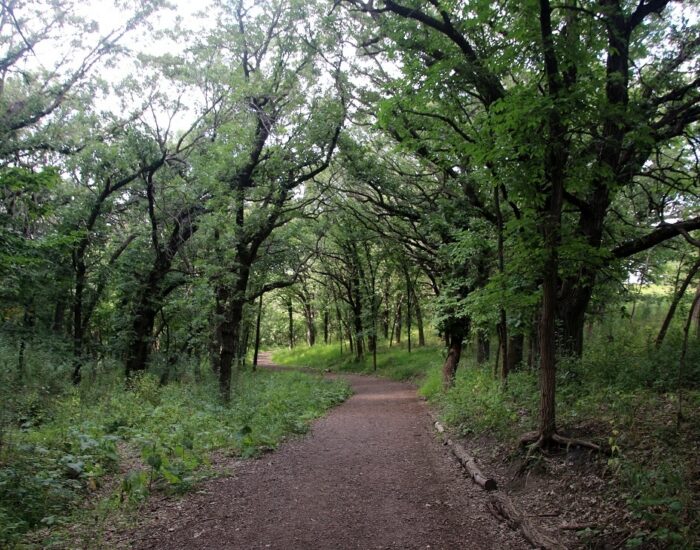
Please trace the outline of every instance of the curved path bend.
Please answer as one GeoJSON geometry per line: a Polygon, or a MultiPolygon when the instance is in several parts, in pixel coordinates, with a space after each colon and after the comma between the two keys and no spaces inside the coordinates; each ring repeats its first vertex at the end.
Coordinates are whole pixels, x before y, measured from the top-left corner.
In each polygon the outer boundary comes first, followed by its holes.
{"type": "MultiPolygon", "coordinates": [[[[463,475],[459,466],[434,436],[426,407],[410,385],[362,375],[343,375],[353,387],[354,395],[323,418],[315,422],[307,436],[289,441],[276,451],[259,459],[236,463],[232,477],[215,479],[204,484],[199,491],[180,500],[165,500],[147,513],[144,526],[129,536],[128,547],[143,549],[273,549],[281,550],[404,549],[501,549],[529,547],[518,535],[497,522],[486,510],[484,492],[463,475]]],[[[263,356],[266,366],[276,368],[269,363],[269,356],[263,356]]]]}

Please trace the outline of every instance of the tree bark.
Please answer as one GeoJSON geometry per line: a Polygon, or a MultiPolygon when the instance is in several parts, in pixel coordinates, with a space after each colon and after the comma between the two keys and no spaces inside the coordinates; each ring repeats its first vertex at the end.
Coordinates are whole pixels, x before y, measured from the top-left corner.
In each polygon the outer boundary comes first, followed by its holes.
{"type": "Polygon", "coordinates": [[[390,320],[391,316],[390,307],[390,296],[388,286],[385,286],[384,295],[384,306],[382,314],[382,329],[385,340],[389,340],[390,336],[390,320]]]}
{"type": "MultiPolygon", "coordinates": [[[[506,381],[511,368],[508,351],[509,345],[508,328],[506,311],[504,307],[500,305],[499,310],[499,318],[498,329],[500,345],[499,346],[499,351],[502,355],[501,381],[506,381]]],[[[494,204],[496,211],[497,241],[498,267],[502,282],[504,280],[505,268],[504,240],[503,229],[503,220],[500,199],[500,191],[499,186],[495,186],[494,191],[494,204]]]]}
{"type": "Polygon", "coordinates": [[[293,316],[293,308],[291,299],[287,302],[288,322],[288,331],[289,349],[293,349],[295,345],[294,329],[293,316]]]}
{"type": "Polygon", "coordinates": [[[400,295],[397,305],[394,326],[395,327],[394,334],[395,338],[394,339],[397,344],[401,344],[402,322],[402,307],[403,299],[400,295]]]}
{"type": "Polygon", "coordinates": [[[488,336],[479,330],[476,336],[476,354],[477,364],[481,365],[485,362],[489,361],[490,357],[490,346],[488,336]]]}
{"type": "Polygon", "coordinates": [[[456,373],[461,356],[465,334],[469,330],[456,324],[446,330],[449,334],[450,343],[448,349],[448,353],[443,366],[443,386],[445,390],[450,389],[454,384],[456,373]]]}
{"type": "Polygon", "coordinates": [[[306,328],[307,344],[311,347],[315,346],[316,338],[315,315],[313,308],[313,305],[309,302],[305,302],[303,305],[306,328]]]}
{"type": "Polygon", "coordinates": [[[64,329],[65,319],[66,303],[65,299],[62,297],[56,301],[51,329],[55,333],[60,334],[64,329]]]}
{"type": "MultiPolygon", "coordinates": [[[[548,132],[544,158],[544,190],[546,198],[544,207],[540,212],[539,225],[542,233],[545,255],[542,283],[542,308],[540,330],[540,395],[539,440],[540,444],[548,444],[556,432],[556,412],[555,405],[556,383],[556,325],[558,284],[559,248],[561,237],[561,220],[563,204],[565,169],[567,161],[567,153],[565,148],[566,128],[555,103],[549,110],[547,125],[548,132]]],[[[551,17],[551,6],[547,0],[540,0],[539,18],[548,91],[550,98],[556,102],[561,90],[562,84],[555,51],[551,17]]]]}
{"type": "MultiPolygon", "coordinates": [[[[685,293],[692,280],[700,268],[700,260],[698,260],[690,269],[686,277],[683,281],[680,287],[675,294],[673,298],[666,316],[665,317],[659,332],[655,341],[655,347],[659,350],[664,340],[671,322],[675,314],[676,309],[685,293]]],[[[696,293],[700,292],[700,284],[696,293]]]]}
{"type": "Polygon", "coordinates": [[[240,333],[243,316],[244,301],[239,299],[232,299],[229,303],[224,320],[221,326],[221,333],[222,337],[220,359],[219,382],[219,389],[222,400],[226,403],[230,402],[233,366],[238,364],[238,360],[240,341],[240,333]]]}
{"type": "Polygon", "coordinates": [[[507,322],[505,309],[500,307],[500,319],[497,328],[499,339],[499,343],[497,363],[500,361],[501,368],[499,373],[501,381],[506,381],[509,374],[510,364],[508,358],[508,345],[509,343],[507,322]]]}
{"type": "Polygon", "coordinates": [[[422,311],[421,307],[414,289],[413,295],[414,299],[413,301],[416,317],[416,321],[418,332],[418,347],[424,347],[426,343],[425,338],[423,318],[422,311]]]}
{"type": "Polygon", "coordinates": [[[75,275],[73,305],[73,361],[72,382],[76,385],[80,383],[81,379],[81,372],[83,361],[83,342],[84,338],[83,329],[83,295],[85,287],[86,268],[84,260],[84,249],[82,254],[74,253],[74,263],[75,275]]]}
{"type": "Polygon", "coordinates": [[[695,326],[696,333],[696,337],[700,340],[700,304],[697,300],[700,295],[700,282],[696,289],[694,306],[692,309],[692,321],[695,326]]]}
{"type": "Polygon", "coordinates": [[[343,353],[344,340],[343,331],[343,325],[341,312],[337,302],[336,301],[335,306],[337,322],[337,329],[338,337],[340,345],[340,350],[341,356],[343,353]]]}
{"type": "Polygon", "coordinates": [[[132,324],[132,337],[128,348],[125,368],[127,377],[131,376],[136,372],[146,370],[151,349],[153,342],[153,332],[155,321],[158,311],[158,307],[151,297],[143,297],[137,306],[132,324]]]}
{"type": "Polygon", "coordinates": [[[263,304],[263,294],[261,294],[259,298],[258,308],[256,321],[255,340],[254,346],[253,369],[257,369],[260,344],[261,335],[260,333],[261,323],[263,304]]]}
{"type": "Polygon", "coordinates": [[[508,371],[511,372],[517,369],[523,361],[524,341],[524,336],[521,334],[516,334],[509,337],[507,358],[508,362],[508,371]]]}
{"type": "Polygon", "coordinates": [[[411,353],[412,337],[411,339],[412,317],[412,299],[413,289],[411,283],[410,276],[407,268],[405,272],[406,284],[406,292],[407,302],[406,313],[407,335],[407,347],[408,353],[411,353]]]}

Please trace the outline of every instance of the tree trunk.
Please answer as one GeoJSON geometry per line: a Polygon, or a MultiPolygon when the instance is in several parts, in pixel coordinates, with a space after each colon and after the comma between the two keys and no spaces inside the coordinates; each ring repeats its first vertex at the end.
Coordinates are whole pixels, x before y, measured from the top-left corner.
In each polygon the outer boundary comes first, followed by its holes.
{"type": "Polygon", "coordinates": [[[293,313],[293,308],[291,299],[287,302],[288,320],[288,331],[289,345],[289,349],[293,349],[295,344],[294,332],[293,313]]]}
{"type": "Polygon", "coordinates": [[[219,306],[217,303],[217,319],[215,320],[209,345],[209,350],[210,366],[213,373],[218,375],[220,371],[220,364],[221,344],[222,340],[221,331],[222,320],[223,315],[223,311],[222,309],[220,318],[218,312],[219,306]]]}
{"type": "Polygon", "coordinates": [[[416,321],[418,332],[418,346],[423,347],[426,345],[425,338],[422,310],[416,294],[414,289],[413,296],[414,300],[413,301],[416,317],[416,321]]]}
{"type": "Polygon", "coordinates": [[[556,104],[560,94],[562,85],[554,43],[551,16],[551,6],[544,0],[540,0],[540,10],[539,17],[548,92],[553,104],[548,113],[546,144],[543,161],[543,179],[542,191],[547,199],[540,210],[538,223],[544,244],[545,259],[542,275],[542,303],[540,333],[540,408],[538,441],[540,445],[549,443],[556,432],[556,411],[555,407],[556,385],[556,323],[558,290],[559,248],[561,240],[561,223],[567,160],[567,153],[565,145],[567,129],[556,104]]]}
{"type": "Polygon", "coordinates": [[[557,254],[555,248],[548,251],[549,257],[546,263],[543,285],[543,298],[540,331],[540,402],[539,435],[542,440],[547,441],[551,439],[556,430],[555,398],[556,386],[556,355],[555,318],[557,291],[557,254]]]}
{"type": "Polygon", "coordinates": [[[489,341],[488,336],[481,331],[478,331],[476,336],[477,360],[477,364],[481,365],[485,362],[489,361],[490,357],[490,345],[489,341]]]}
{"type": "Polygon", "coordinates": [[[698,296],[700,296],[700,283],[699,283],[695,293],[694,304],[695,304],[692,310],[692,323],[694,323],[696,332],[696,337],[700,340],[700,302],[698,302],[698,296]]]}
{"type": "Polygon", "coordinates": [[[65,322],[66,300],[62,297],[56,301],[55,307],[51,330],[55,333],[59,334],[63,331],[65,322]]]}
{"type": "MultiPolygon", "coordinates": [[[[675,294],[672,300],[671,304],[655,341],[655,346],[658,350],[661,346],[665,337],[678,305],[680,302],[692,280],[700,268],[700,259],[689,270],[688,274],[675,294]]],[[[697,289],[696,296],[700,291],[700,284],[697,289]]],[[[692,312],[697,315],[699,312],[692,312]]]]}
{"type": "Polygon", "coordinates": [[[74,260],[76,264],[75,269],[75,281],[73,303],[73,363],[72,382],[76,385],[80,383],[81,379],[81,372],[83,361],[83,342],[84,338],[83,329],[83,297],[85,286],[85,281],[86,269],[84,261],[80,257],[74,260]]]}
{"type": "Polygon", "coordinates": [[[259,300],[256,323],[255,339],[254,348],[253,366],[253,370],[255,370],[258,364],[258,360],[260,344],[261,335],[260,333],[263,303],[263,294],[260,294],[259,300]]]}
{"type": "Polygon", "coordinates": [[[500,308],[500,319],[497,328],[499,339],[499,348],[497,362],[497,366],[500,360],[501,367],[500,372],[500,377],[502,381],[506,381],[509,374],[510,366],[508,359],[508,345],[509,341],[508,336],[508,331],[505,308],[500,308]]]}
{"type": "Polygon", "coordinates": [[[342,316],[339,307],[336,301],[335,308],[338,327],[337,331],[340,344],[340,348],[341,356],[343,353],[344,340],[343,331],[343,327],[342,316]]]}
{"type": "Polygon", "coordinates": [[[244,302],[239,299],[235,300],[229,302],[224,320],[221,325],[221,331],[222,341],[220,359],[219,382],[219,389],[222,400],[226,403],[230,402],[231,392],[231,386],[233,367],[238,364],[241,325],[243,317],[244,302]]]}
{"type": "Polygon", "coordinates": [[[407,345],[408,353],[411,353],[411,342],[412,308],[412,297],[413,291],[410,278],[408,271],[406,271],[406,281],[407,303],[406,311],[407,331],[407,345]]]}
{"type": "Polygon", "coordinates": [[[239,341],[239,352],[237,356],[237,361],[236,365],[239,367],[244,367],[246,363],[248,347],[249,346],[251,322],[247,321],[242,321],[242,333],[241,337],[239,341]]]}
{"type": "Polygon", "coordinates": [[[329,342],[329,312],[326,310],[324,310],[323,317],[324,344],[327,345],[329,342]]]}
{"type": "Polygon", "coordinates": [[[307,344],[311,347],[315,345],[316,338],[315,315],[313,308],[313,306],[310,302],[306,302],[303,304],[304,316],[306,324],[306,328],[307,344]]]}
{"type": "Polygon", "coordinates": [[[26,338],[23,336],[20,342],[19,347],[18,355],[17,372],[17,376],[18,380],[22,380],[24,378],[25,362],[26,338]]]}
{"type": "Polygon", "coordinates": [[[385,297],[386,303],[382,313],[382,330],[385,340],[389,340],[390,334],[390,318],[391,316],[388,302],[388,298],[385,297]]]}
{"type": "Polygon", "coordinates": [[[523,360],[524,338],[523,334],[517,334],[509,337],[508,348],[508,371],[511,372],[517,369],[523,360]]]}
{"type": "MultiPolygon", "coordinates": [[[[499,309],[499,320],[497,328],[499,336],[499,353],[502,353],[502,361],[501,380],[506,382],[511,366],[508,355],[509,344],[507,318],[505,308],[501,305],[499,309]]],[[[496,212],[498,268],[501,275],[501,281],[504,281],[505,265],[504,243],[503,220],[500,201],[500,189],[497,184],[493,189],[494,195],[494,204],[496,212]]],[[[502,291],[506,290],[502,288],[502,291]]]]}
{"type": "Polygon", "coordinates": [[[355,355],[358,360],[362,359],[364,352],[363,323],[362,324],[363,306],[361,291],[361,276],[360,271],[356,266],[351,275],[351,287],[348,298],[351,305],[353,329],[354,333],[355,355]]]}
{"type": "Polygon", "coordinates": [[[592,286],[588,286],[571,291],[570,295],[564,297],[560,300],[557,313],[558,317],[558,323],[561,327],[561,331],[558,342],[562,350],[562,354],[577,357],[581,357],[583,351],[583,347],[585,324],[585,314],[592,295],[592,286]]]}
{"type": "Polygon", "coordinates": [[[397,307],[395,320],[394,324],[395,328],[394,334],[396,343],[399,344],[401,343],[402,323],[402,303],[403,301],[401,297],[400,298],[397,307]]]}
{"type": "Polygon", "coordinates": [[[126,376],[129,377],[136,372],[146,370],[153,342],[153,331],[158,310],[157,304],[153,301],[151,296],[146,297],[144,296],[138,305],[134,315],[134,319],[132,325],[132,336],[128,347],[126,364],[125,366],[126,376]]]}
{"type": "Polygon", "coordinates": [[[170,268],[170,262],[157,258],[155,263],[141,289],[136,302],[132,324],[131,338],[127,346],[127,357],[125,367],[126,376],[130,377],[134,372],[146,370],[153,342],[153,333],[157,314],[161,306],[161,303],[168,291],[162,291],[161,285],[170,268]]]}
{"type": "Polygon", "coordinates": [[[443,366],[443,388],[446,390],[450,389],[454,384],[456,373],[461,356],[464,337],[464,331],[461,329],[456,327],[449,331],[450,343],[448,349],[448,353],[443,366]]]}
{"type": "Polygon", "coordinates": [[[372,347],[371,352],[372,350],[373,370],[375,373],[377,369],[377,320],[375,316],[373,324],[372,347]]]}
{"type": "Polygon", "coordinates": [[[358,360],[362,359],[364,353],[364,349],[362,333],[363,328],[362,325],[362,314],[361,310],[355,309],[353,311],[353,323],[355,346],[355,355],[358,360]]]}

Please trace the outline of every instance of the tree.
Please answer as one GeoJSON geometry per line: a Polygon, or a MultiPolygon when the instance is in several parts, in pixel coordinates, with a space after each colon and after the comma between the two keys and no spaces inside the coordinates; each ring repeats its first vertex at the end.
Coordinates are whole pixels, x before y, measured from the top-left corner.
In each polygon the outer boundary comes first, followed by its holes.
{"type": "MultiPolygon", "coordinates": [[[[545,1],[525,3],[495,3],[467,11],[435,1],[427,5],[386,0],[379,7],[354,1],[349,4],[373,17],[371,24],[390,40],[384,45],[403,61],[405,89],[416,99],[427,89],[432,102],[405,100],[404,113],[439,122],[461,145],[461,158],[484,175],[477,187],[493,178],[492,187],[504,188],[503,198],[512,206],[520,240],[536,260],[536,279],[541,286],[540,358],[541,396],[540,428],[534,438],[539,446],[557,440],[554,402],[557,325],[562,326],[560,343],[580,354],[585,312],[601,268],[617,258],[624,258],[697,226],[698,218],[678,223],[664,223],[649,231],[647,223],[629,222],[647,233],[628,240],[612,228],[609,216],[626,191],[643,186],[646,177],[682,194],[688,192],[691,180],[674,168],[687,160],[695,145],[693,137],[687,139],[674,163],[664,156],[671,143],[683,140],[698,119],[697,73],[686,70],[697,54],[697,29],[687,26],[681,31],[670,23],[669,1],[642,1],[629,8],[619,2],[551,5],[545,1]],[[653,49],[650,44],[660,35],[666,37],[665,47],[653,49]],[[643,70],[636,61],[644,56],[643,70]]],[[[419,152],[454,167],[453,148],[431,140],[415,123],[401,137],[419,152]]],[[[481,198],[467,189],[465,195],[475,207],[481,198]]],[[[669,209],[663,207],[655,212],[663,220],[669,209]]]]}
{"type": "Polygon", "coordinates": [[[202,57],[217,60],[210,75],[220,87],[228,87],[231,77],[236,84],[221,110],[227,120],[215,137],[217,144],[211,158],[218,170],[212,179],[216,181],[220,204],[229,203],[213,222],[219,233],[217,245],[223,253],[223,269],[215,275],[221,338],[219,376],[221,396],[227,401],[230,395],[232,367],[241,357],[241,335],[244,307],[262,293],[283,285],[290,284],[289,280],[270,281],[257,291],[250,288],[251,275],[262,247],[276,229],[305,212],[315,201],[312,181],[327,168],[336,145],[344,114],[339,69],[341,57],[334,57],[332,83],[328,86],[315,85],[325,63],[319,54],[320,41],[318,31],[307,27],[317,13],[313,4],[290,2],[273,2],[263,14],[243,1],[231,6],[221,6],[218,29],[201,50],[202,57]]]}

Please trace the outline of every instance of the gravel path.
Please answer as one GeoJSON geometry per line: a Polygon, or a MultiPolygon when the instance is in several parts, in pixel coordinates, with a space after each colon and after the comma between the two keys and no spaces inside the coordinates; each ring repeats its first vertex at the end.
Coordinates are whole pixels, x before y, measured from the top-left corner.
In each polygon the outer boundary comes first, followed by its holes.
{"type": "Polygon", "coordinates": [[[180,500],[163,502],[147,513],[145,525],[129,537],[131,548],[154,549],[428,549],[457,549],[528,548],[525,542],[498,522],[485,510],[485,494],[461,473],[459,466],[434,436],[425,405],[417,398],[415,389],[406,384],[366,376],[346,375],[355,392],[351,398],[314,424],[308,436],[287,442],[277,451],[259,459],[237,463],[232,477],[213,480],[203,485],[201,490],[180,500]]]}

